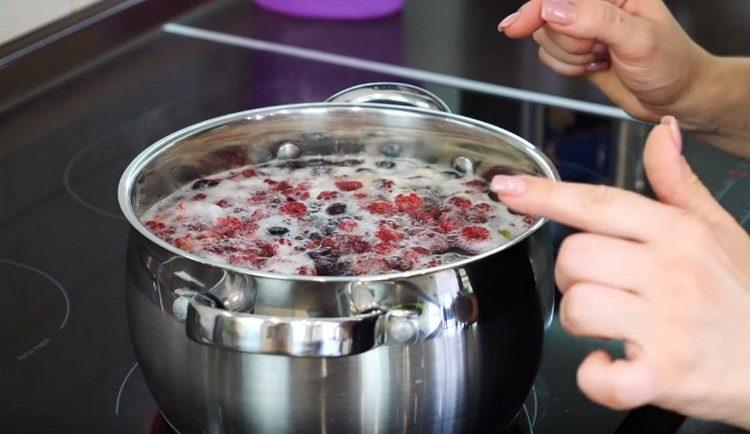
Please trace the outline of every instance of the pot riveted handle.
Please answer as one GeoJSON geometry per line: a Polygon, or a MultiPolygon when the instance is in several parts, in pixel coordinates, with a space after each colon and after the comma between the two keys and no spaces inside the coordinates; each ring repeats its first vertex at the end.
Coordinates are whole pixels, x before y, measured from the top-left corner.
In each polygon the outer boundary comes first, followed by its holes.
{"type": "Polygon", "coordinates": [[[229,311],[215,307],[214,300],[198,295],[188,300],[186,320],[186,336],[197,342],[239,352],[271,354],[277,354],[298,357],[334,357],[358,354],[383,344],[416,342],[420,337],[417,311],[398,309],[387,311],[377,310],[345,318],[299,318],[258,315],[229,311]]]}
{"type": "Polygon", "coordinates": [[[359,85],[345,89],[329,97],[325,102],[338,103],[353,103],[357,104],[368,103],[380,103],[414,107],[422,109],[451,113],[451,111],[445,102],[433,94],[419,87],[403,83],[389,82],[378,82],[359,85]]]}

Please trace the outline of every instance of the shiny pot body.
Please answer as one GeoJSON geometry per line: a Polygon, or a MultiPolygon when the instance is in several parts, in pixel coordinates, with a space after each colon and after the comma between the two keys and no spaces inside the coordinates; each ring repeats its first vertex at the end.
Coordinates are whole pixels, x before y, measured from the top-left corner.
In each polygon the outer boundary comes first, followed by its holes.
{"type": "Polygon", "coordinates": [[[344,277],[282,276],[257,272],[207,261],[172,247],[149,233],[137,218],[150,205],[183,183],[235,165],[303,155],[368,154],[414,157],[453,165],[456,170],[486,175],[497,172],[527,173],[556,179],[556,172],[541,154],[523,140],[496,127],[445,113],[440,101],[430,106],[433,96],[416,88],[380,84],[351,90],[343,103],[308,104],[250,111],[208,121],[173,134],[144,151],[127,170],[120,184],[119,201],[132,226],[128,249],[127,313],[132,339],[144,378],[166,418],[182,433],[393,432],[465,433],[496,432],[512,420],[533,383],[541,355],[544,328],[552,312],[553,288],[549,239],[544,220],[537,221],[523,236],[494,251],[447,266],[389,275],[344,277]],[[379,102],[404,103],[418,108],[388,106],[379,102]]]}

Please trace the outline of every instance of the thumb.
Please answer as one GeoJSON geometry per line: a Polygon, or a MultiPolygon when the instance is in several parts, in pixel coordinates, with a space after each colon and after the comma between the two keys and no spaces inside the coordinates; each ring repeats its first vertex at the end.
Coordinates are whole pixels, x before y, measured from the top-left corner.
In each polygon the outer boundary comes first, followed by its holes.
{"type": "Polygon", "coordinates": [[[625,410],[644,405],[654,400],[657,395],[654,376],[641,360],[636,359],[630,360],[616,360],[603,350],[597,350],[588,355],[580,365],[577,372],[577,382],[582,392],[593,401],[617,410],[625,410]]]}
{"type": "Polygon", "coordinates": [[[637,16],[630,14],[611,1],[599,0],[542,0],[541,16],[550,26],[554,30],[564,35],[580,39],[594,39],[606,44],[617,53],[621,53],[625,55],[641,53],[651,48],[653,35],[650,22],[637,16]]]}
{"type": "Polygon", "coordinates": [[[664,116],[661,124],[653,129],[648,138],[644,153],[644,163],[646,174],[656,195],[663,202],[687,210],[693,211],[706,218],[713,218],[726,213],[693,171],[681,153],[682,147],[682,138],[677,120],[671,116],[664,116]]]}

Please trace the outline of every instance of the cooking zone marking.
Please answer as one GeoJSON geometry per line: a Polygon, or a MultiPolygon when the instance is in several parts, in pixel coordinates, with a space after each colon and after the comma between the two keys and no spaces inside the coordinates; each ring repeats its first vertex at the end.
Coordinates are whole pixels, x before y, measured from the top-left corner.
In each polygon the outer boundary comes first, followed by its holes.
{"type": "Polygon", "coordinates": [[[138,366],[137,361],[130,369],[127,373],[122,382],[119,388],[114,409],[114,415],[117,416],[119,415],[119,411],[122,393],[123,393],[125,386],[128,380],[134,371],[138,366]]]}
{"type": "Polygon", "coordinates": [[[422,81],[529,102],[559,107],[622,120],[633,120],[622,110],[611,106],[593,103],[500,85],[413,68],[394,65],[316,50],[303,48],[217,32],[174,23],[167,23],[162,28],[165,32],[186,37],[273,53],[357,69],[397,76],[418,81],[422,81]]]}
{"type": "MultiPolygon", "coordinates": [[[[54,284],[62,295],[65,303],[65,311],[64,316],[58,327],[59,332],[66,326],[70,312],[70,304],[68,295],[63,287],[58,281],[48,274],[38,268],[22,263],[6,259],[0,259],[0,264],[4,264],[13,267],[15,267],[30,271],[42,277],[46,280],[54,284]]],[[[35,355],[51,342],[51,337],[43,337],[37,341],[29,348],[19,353],[15,354],[14,358],[18,361],[25,361],[35,355]]]]}

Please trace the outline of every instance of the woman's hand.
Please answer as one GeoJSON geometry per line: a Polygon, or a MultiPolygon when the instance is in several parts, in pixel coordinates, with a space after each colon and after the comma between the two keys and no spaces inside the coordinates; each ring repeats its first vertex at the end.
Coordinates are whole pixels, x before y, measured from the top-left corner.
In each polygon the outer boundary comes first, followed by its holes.
{"type": "Polygon", "coordinates": [[[613,102],[637,119],[656,122],[664,115],[673,113],[687,130],[700,134],[715,145],[746,158],[750,158],[750,80],[750,59],[722,58],[711,55],[690,39],[661,0],[531,0],[501,22],[498,28],[511,38],[524,38],[532,35],[539,44],[539,56],[543,62],[558,73],[568,76],[586,76],[613,102]]]}
{"type": "Polygon", "coordinates": [[[626,358],[615,360],[602,350],[591,353],[578,368],[578,385],[592,400],[616,409],[628,409],[646,404],[653,404],[699,418],[717,420],[750,429],[750,236],[710,195],[681,155],[681,137],[675,118],[665,117],[662,124],[653,130],[646,145],[645,162],[647,174],[659,201],[609,187],[572,184],[524,176],[497,176],[491,187],[511,209],[529,214],[546,216],[585,231],[566,238],[562,246],[556,264],[556,280],[563,294],[559,315],[562,325],[574,335],[625,340],[626,358]]]}

